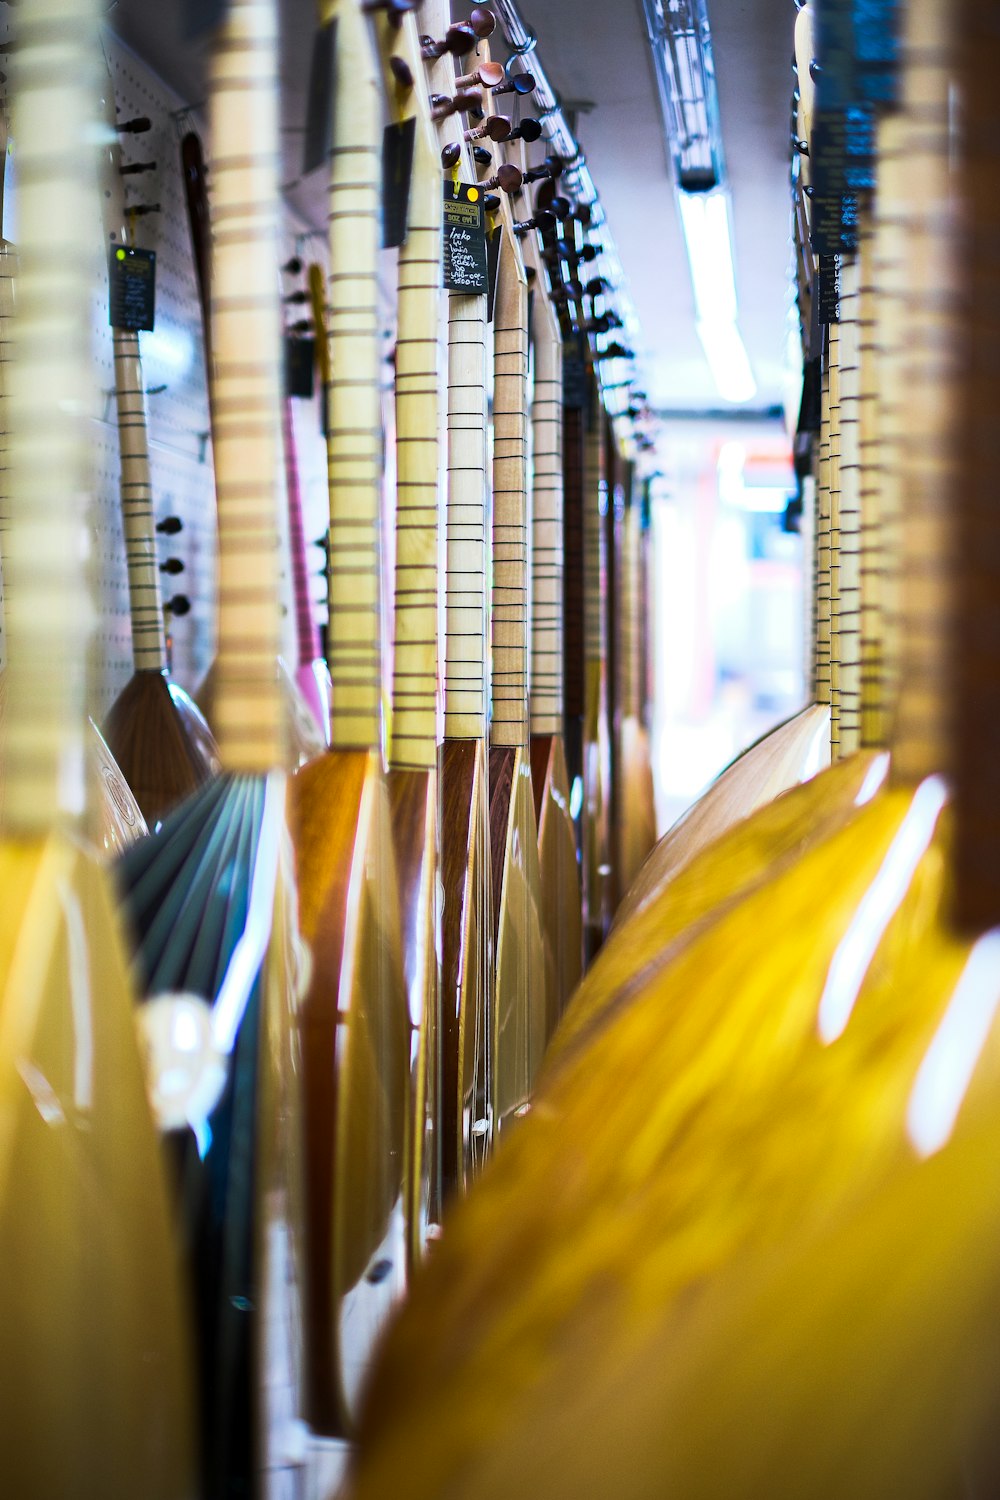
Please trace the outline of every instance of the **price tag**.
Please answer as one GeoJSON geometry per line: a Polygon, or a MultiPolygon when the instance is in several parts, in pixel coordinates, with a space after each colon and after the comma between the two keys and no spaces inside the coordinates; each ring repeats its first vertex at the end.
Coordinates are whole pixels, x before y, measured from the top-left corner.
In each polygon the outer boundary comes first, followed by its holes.
{"type": "Polygon", "coordinates": [[[444,285],[447,290],[473,295],[487,294],[489,278],[482,191],[478,186],[445,182],[444,192],[443,245],[444,271],[444,285]]]}
{"type": "Polygon", "coordinates": [[[816,278],[815,295],[818,311],[818,322],[824,325],[839,324],[841,317],[841,295],[842,257],[838,255],[829,256],[824,254],[819,256],[816,278]]]}
{"type": "Polygon", "coordinates": [[[285,392],[287,396],[308,399],[314,394],[315,339],[294,335],[286,335],[284,341],[285,392]]]}
{"type": "Polygon", "coordinates": [[[109,321],[112,327],[131,332],[152,330],[154,326],[155,308],[155,276],[156,252],[130,247],[117,246],[111,251],[109,275],[110,293],[109,321]]]}

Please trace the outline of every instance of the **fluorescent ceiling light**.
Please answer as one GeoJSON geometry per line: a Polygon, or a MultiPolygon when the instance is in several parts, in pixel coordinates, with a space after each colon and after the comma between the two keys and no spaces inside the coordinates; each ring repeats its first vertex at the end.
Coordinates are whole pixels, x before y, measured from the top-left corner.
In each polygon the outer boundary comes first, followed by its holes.
{"type": "Polygon", "coordinates": [[[735,322],[721,322],[699,319],[697,326],[699,337],[717,389],[722,399],[735,404],[747,403],[755,396],[757,387],[746,350],[735,322]]]}
{"type": "Polygon", "coordinates": [[[706,195],[679,192],[678,197],[682,224],[690,266],[698,321],[735,322],[738,315],[727,199],[725,193],[719,192],[706,195]]]}

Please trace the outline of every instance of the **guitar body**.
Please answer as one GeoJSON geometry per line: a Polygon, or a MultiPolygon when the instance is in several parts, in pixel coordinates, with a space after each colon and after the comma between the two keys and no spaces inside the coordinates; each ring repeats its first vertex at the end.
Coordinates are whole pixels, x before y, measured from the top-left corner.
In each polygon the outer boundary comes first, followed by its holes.
{"type": "Polygon", "coordinates": [[[622,720],[620,735],[621,773],[620,782],[621,822],[618,843],[620,889],[625,896],[656,842],[656,819],[654,786],[650,754],[650,737],[640,718],[630,715],[622,720]]]}
{"type": "Polygon", "coordinates": [[[725,769],[696,803],[660,840],[632,883],[616,915],[616,929],[666,887],[694,857],[735,824],[782,793],[829,765],[829,706],[812,705],[752,745],[725,769]]]}
{"type": "Polygon", "coordinates": [[[301,1117],[298,1000],[301,979],[290,849],[284,827],[285,778],[224,775],[201,789],[167,817],[158,833],[136,845],[117,866],[118,880],[136,943],[136,965],[147,1002],[141,1011],[153,1097],[159,1076],[170,1078],[176,1059],[168,1050],[161,1066],[159,1048],[175,1031],[161,1020],[180,996],[201,998],[219,1084],[191,1127],[170,1129],[167,1137],[176,1170],[176,1210],[188,1267],[199,1355],[203,1493],[226,1497],[260,1494],[261,1473],[287,1460],[290,1415],[299,1410],[301,1293],[297,1264],[303,1237],[299,1128],[301,1117]]]}
{"type": "Polygon", "coordinates": [[[538,850],[547,982],[547,1036],[551,1036],[567,1002],[580,980],[582,969],[582,929],[580,879],[574,824],[570,812],[570,787],[562,737],[557,735],[532,735],[530,745],[531,773],[538,833],[538,850]]]}
{"type": "Polygon", "coordinates": [[[48,838],[7,840],[0,848],[0,1142],[0,1319],[5,1354],[0,1364],[0,1407],[4,1437],[0,1458],[0,1486],[5,1494],[36,1500],[62,1495],[132,1495],[172,1500],[195,1492],[190,1350],[161,1150],[149,1113],[120,928],[105,874],[76,842],[55,833],[48,838]]]}
{"type": "Polygon", "coordinates": [[[438,817],[436,772],[392,768],[387,778],[398,888],[404,979],[408,996],[410,1036],[409,1052],[411,1137],[407,1148],[406,1209],[409,1264],[416,1265],[426,1245],[429,1223],[441,1220],[432,1196],[440,1177],[434,1158],[437,1140],[438,1086],[438,925],[437,870],[438,817]]]}
{"type": "Polygon", "coordinates": [[[497,1132],[502,1131],[512,1120],[525,1111],[546,1044],[548,1011],[538,857],[538,841],[529,756],[521,747],[491,747],[489,761],[490,801],[490,840],[492,860],[495,973],[493,1040],[497,1132]]]}
{"type": "Polygon", "coordinates": [[[493,915],[490,894],[487,812],[488,786],[483,742],[478,740],[447,740],[442,747],[440,768],[442,923],[440,1034],[440,1199],[465,1190],[484,1165],[491,1149],[495,1112],[490,986],[492,974],[493,915]]]}
{"type": "Polygon", "coordinates": [[[130,846],[149,832],[143,814],[106,742],[92,720],[88,720],[88,751],[92,781],[96,781],[99,793],[99,820],[101,845],[108,857],[116,857],[124,853],[130,846]]]}
{"type": "MultiPolygon", "coordinates": [[[[405,1282],[406,1246],[404,1193],[411,1021],[403,970],[390,802],[378,751],[331,750],[307,765],[290,783],[290,820],[297,853],[301,930],[313,953],[312,975],[302,1009],[307,1240],[306,1419],[320,1435],[342,1436],[350,1432],[372,1348],[405,1282]]],[[[418,814],[414,844],[419,843],[424,831],[418,814]]]]}
{"type": "Polygon", "coordinates": [[[149,825],[154,826],[178,803],[220,771],[219,753],[205,718],[189,695],[160,670],[136,671],[109,711],[104,726],[105,738],[149,825]]]}

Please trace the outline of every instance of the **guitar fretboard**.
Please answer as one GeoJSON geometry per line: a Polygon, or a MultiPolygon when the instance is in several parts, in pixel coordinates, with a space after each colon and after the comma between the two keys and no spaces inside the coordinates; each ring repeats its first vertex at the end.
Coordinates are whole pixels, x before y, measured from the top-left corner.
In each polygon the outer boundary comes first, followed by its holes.
{"type": "Polygon", "coordinates": [[[899,220],[905,246],[904,338],[900,387],[905,406],[906,439],[901,454],[902,515],[900,603],[900,688],[893,743],[893,774],[905,781],[916,781],[947,766],[948,641],[950,628],[953,533],[948,514],[954,489],[954,431],[957,398],[956,297],[957,223],[950,163],[952,44],[949,7],[937,0],[906,8],[903,54],[903,124],[906,167],[899,204],[885,209],[899,220]]]}
{"type": "Polygon", "coordinates": [[[493,576],[492,617],[492,710],[491,741],[498,746],[524,746],[527,742],[527,581],[526,452],[526,393],[528,350],[528,304],[526,280],[508,225],[504,225],[499,259],[494,324],[493,576]]]}
{"type": "Polygon", "coordinates": [[[859,446],[861,393],[859,363],[860,269],[857,260],[845,263],[842,272],[841,313],[838,356],[839,402],[839,516],[837,553],[838,569],[836,590],[838,633],[838,750],[841,757],[855,752],[860,742],[861,659],[860,654],[861,578],[860,450],[859,446]]]}
{"type": "Polygon", "coordinates": [[[821,406],[821,423],[817,457],[814,585],[813,590],[814,612],[814,647],[813,676],[814,696],[817,703],[828,706],[831,702],[831,626],[832,604],[831,579],[830,408],[830,373],[829,358],[824,354],[822,377],[821,406]]]}
{"type": "Polygon", "coordinates": [[[831,718],[830,725],[831,757],[835,760],[840,757],[840,711],[841,707],[840,636],[840,325],[834,322],[828,329],[827,432],[827,487],[829,506],[829,579],[830,698],[831,718]]]}
{"type": "Polygon", "coordinates": [[[356,2],[348,1],[324,8],[323,19],[338,19],[333,149],[330,166],[328,225],[330,269],[328,282],[330,379],[327,391],[327,448],[330,515],[327,658],[332,680],[331,744],[336,747],[375,747],[381,741],[380,522],[382,472],[382,435],[378,373],[379,347],[377,263],[381,221],[380,204],[381,99],[367,24],[356,2]]]}
{"type": "MultiPolygon", "coordinates": [[[[166,647],[156,546],[143,378],[138,333],[116,328],[112,333],[120,456],[120,492],[130,605],[133,660],[136,670],[163,670],[166,666],[166,647]]],[[[106,255],[130,242],[119,146],[116,138],[102,153],[103,192],[102,197],[106,255]]],[[[110,130],[114,131],[115,109],[111,78],[106,79],[106,113],[110,130]]]]}
{"type": "MultiPolygon", "coordinates": [[[[397,463],[394,640],[390,763],[399,768],[431,769],[437,762],[438,623],[438,479],[441,300],[441,172],[432,130],[414,17],[409,14],[398,28],[393,52],[407,63],[413,87],[393,86],[397,102],[415,117],[414,153],[407,232],[398,262],[398,325],[395,372],[396,452],[397,463]]],[[[383,23],[392,37],[391,23],[383,23]]]]}
{"type": "Polygon", "coordinates": [[[587,417],[584,456],[583,526],[584,632],[584,656],[587,675],[587,694],[591,694],[595,669],[599,673],[605,650],[605,629],[603,587],[604,556],[605,548],[603,513],[606,508],[607,486],[605,477],[604,430],[603,413],[593,392],[587,417]]]}
{"type": "Polygon", "coordinates": [[[585,414],[581,407],[574,406],[563,410],[564,546],[564,700],[566,717],[580,719],[585,710],[584,669],[584,591],[583,534],[585,414]]]}
{"type": "Polygon", "coordinates": [[[280,317],[275,268],[278,263],[278,209],[276,19],[272,0],[233,0],[213,47],[210,106],[214,190],[212,264],[213,431],[219,523],[219,625],[216,712],[217,737],[225,766],[239,772],[262,772],[284,762],[283,722],[275,664],[280,645],[278,554],[280,525],[277,497],[283,497],[280,458],[280,317]]]}
{"type": "Polygon", "coordinates": [[[557,321],[541,284],[545,274],[539,264],[533,305],[533,325],[535,362],[532,413],[533,459],[530,729],[533,734],[561,734],[563,727],[563,547],[562,344],[557,321]]]}
{"type": "Polygon", "coordinates": [[[868,748],[885,745],[887,725],[883,696],[884,657],[884,552],[880,503],[883,451],[878,422],[878,404],[882,362],[878,345],[875,263],[876,231],[874,214],[865,213],[860,225],[858,285],[859,431],[858,453],[859,461],[860,553],[859,574],[861,611],[859,644],[860,662],[860,744],[868,748]]]}
{"type": "Polygon", "coordinates": [[[91,375],[87,305],[97,266],[92,230],[96,186],[93,138],[99,85],[96,47],[97,7],[88,0],[39,0],[18,17],[18,46],[11,56],[14,137],[18,140],[19,258],[17,315],[12,321],[7,412],[10,433],[9,518],[5,563],[10,581],[4,825],[10,832],[31,837],[45,832],[62,814],[82,812],[84,795],[83,738],[86,659],[94,612],[84,568],[89,474],[91,375]]]}

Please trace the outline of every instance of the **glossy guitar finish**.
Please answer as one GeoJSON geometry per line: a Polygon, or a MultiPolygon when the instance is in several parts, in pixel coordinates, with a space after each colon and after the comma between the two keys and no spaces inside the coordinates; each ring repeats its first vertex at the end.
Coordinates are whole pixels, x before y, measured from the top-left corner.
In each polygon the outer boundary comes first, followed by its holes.
{"type": "Polygon", "coordinates": [[[0,1367],[0,1490],[30,1500],[89,1492],[185,1500],[194,1485],[190,1352],[164,1173],[143,1079],[125,951],[107,875],[84,840],[87,735],[83,693],[94,604],[81,563],[88,539],[92,376],[83,310],[89,305],[95,178],[92,147],[98,112],[97,7],[80,0],[43,0],[21,24],[10,66],[22,220],[19,312],[5,327],[5,478],[10,487],[3,560],[8,573],[4,799],[0,861],[0,1308],[4,1354],[0,1367]]]}
{"type": "Polygon", "coordinates": [[[302,1015],[306,1133],[306,1420],[323,1437],[349,1435],[372,1347],[406,1281],[405,1152],[408,1141],[410,1017],[403,971],[397,881],[390,803],[382,761],[380,558],[379,549],[382,472],[377,281],[381,131],[381,101],[368,23],[357,0],[323,0],[320,20],[337,22],[334,149],[330,161],[330,304],[316,320],[321,372],[327,372],[327,452],[330,509],[328,661],[333,684],[331,747],[292,777],[289,812],[298,861],[302,931],[314,954],[302,1015]]]}
{"type": "MultiPolygon", "coordinates": [[[[115,388],[120,448],[120,492],[128,576],[134,674],[107,714],[104,725],[105,738],[148,822],[151,826],[182,799],[220,770],[218,751],[206,721],[192,699],[169,676],[154,523],[144,388],[138,333],[113,328],[115,388]]],[[[114,129],[116,113],[110,76],[106,82],[105,112],[111,139],[100,151],[105,256],[132,244],[122,173],[121,151],[114,129]]]]}

